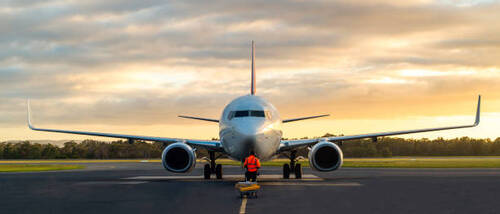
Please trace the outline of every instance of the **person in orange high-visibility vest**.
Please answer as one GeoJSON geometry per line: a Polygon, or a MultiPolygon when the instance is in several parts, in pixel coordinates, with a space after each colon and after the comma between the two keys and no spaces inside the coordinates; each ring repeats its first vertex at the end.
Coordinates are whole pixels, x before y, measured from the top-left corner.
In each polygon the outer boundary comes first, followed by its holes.
{"type": "Polygon", "coordinates": [[[245,172],[246,181],[250,181],[255,182],[257,177],[257,172],[258,170],[261,166],[259,159],[256,157],[255,158],[255,153],[252,151],[251,151],[249,156],[245,159],[244,164],[245,169],[246,167],[246,174],[245,172]]]}

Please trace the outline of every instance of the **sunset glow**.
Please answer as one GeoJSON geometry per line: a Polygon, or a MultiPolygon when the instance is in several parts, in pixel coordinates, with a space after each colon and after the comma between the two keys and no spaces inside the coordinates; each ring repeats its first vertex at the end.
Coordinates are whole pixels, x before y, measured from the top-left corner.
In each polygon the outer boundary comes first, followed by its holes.
{"type": "Polygon", "coordinates": [[[250,92],[250,40],[256,40],[257,95],[264,97],[276,106],[284,119],[330,113],[330,117],[284,125],[284,137],[291,138],[320,136],[326,133],[339,134],[353,134],[473,123],[477,94],[483,95],[482,123],[478,128],[412,135],[403,137],[451,138],[465,136],[484,138],[500,137],[498,126],[500,122],[500,28],[500,3],[492,1],[378,1],[367,3],[363,1],[258,1],[251,3],[230,1],[213,4],[208,1],[52,1],[8,1],[0,4],[1,47],[0,58],[0,140],[53,139],[86,139],[95,137],[33,132],[26,127],[26,99],[31,98],[34,122],[37,126],[157,136],[207,139],[218,137],[218,124],[176,118],[180,114],[218,119],[224,106],[233,99],[250,92]]]}

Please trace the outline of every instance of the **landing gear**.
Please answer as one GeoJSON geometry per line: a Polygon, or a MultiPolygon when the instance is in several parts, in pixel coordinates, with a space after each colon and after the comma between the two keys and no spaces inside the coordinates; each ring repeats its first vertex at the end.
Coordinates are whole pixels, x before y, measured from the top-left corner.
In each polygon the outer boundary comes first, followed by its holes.
{"type": "Polygon", "coordinates": [[[216,178],[218,179],[222,179],[222,166],[221,164],[217,164],[216,167],[215,174],[216,172],[216,178]]]}
{"type": "Polygon", "coordinates": [[[211,164],[205,164],[204,167],[204,179],[210,179],[211,172],[210,165],[211,164]]]}
{"type": "Polygon", "coordinates": [[[302,171],[301,164],[296,164],[295,167],[294,171],[295,175],[296,180],[297,179],[301,179],[302,177],[302,171]]]}
{"type": "Polygon", "coordinates": [[[222,174],[223,176],[222,169],[222,165],[220,164],[216,164],[215,160],[219,157],[215,157],[215,152],[211,151],[209,151],[209,158],[210,164],[205,164],[204,167],[204,178],[206,179],[210,179],[211,174],[215,174],[217,179],[222,179],[222,174]]]}
{"type": "Polygon", "coordinates": [[[298,151],[294,150],[292,151],[291,151],[289,159],[290,159],[290,169],[293,173],[295,171],[296,161],[296,156],[297,152],[298,151]]]}
{"type": "Polygon", "coordinates": [[[289,179],[290,175],[290,168],[289,164],[284,164],[283,167],[283,178],[285,179],[289,179]]]}
{"type": "Polygon", "coordinates": [[[290,164],[284,164],[283,167],[283,177],[284,179],[288,179],[290,178],[290,174],[292,171],[295,175],[296,180],[297,179],[301,179],[302,177],[302,171],[301,164],[297,163],[296,162],[297,156],[296,158],[297,151],[293,150],[295,151],[291,151],[290,154],[289,158],[290,160],[290,164]]]}
{"type": "Polygon", "coordinates": [[[212,173],[214,173],[216,169],[216,164],[215,160],[216,160],[215,156],[215,152],[213,152],[209,151],[210,167],[212,168],[210,168],[212,173]]]}

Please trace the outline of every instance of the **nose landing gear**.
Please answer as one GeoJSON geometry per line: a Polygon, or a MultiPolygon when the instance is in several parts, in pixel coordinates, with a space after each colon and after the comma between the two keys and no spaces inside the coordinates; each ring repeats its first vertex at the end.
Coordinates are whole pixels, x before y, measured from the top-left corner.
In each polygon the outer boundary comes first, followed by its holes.
{"type": "Polygon", "coordinates": [[[217,179],[222,179],[222,165],[220,164],[216,164],[215,160],[221,156],[215,158],[215,152],[211,151],[209,151],[209,156],[210,164],[205,164],[204,167],[204,179],[210,179],[211,174],[215,174],[217,179]]]}
{"type": "Polygon", "coordinates": [[[302,168],[300,163],[296,163],[297,158],[296,155],[297,151],[294,150],[290,152],[290,156],[288,157],[290,160],[290,164],[284,164],[283,167],[283,178],[285,179],[289,179],[290,177],[290,173],[294,173],[296,179],[301,179],[302,177],[302,168]]]}

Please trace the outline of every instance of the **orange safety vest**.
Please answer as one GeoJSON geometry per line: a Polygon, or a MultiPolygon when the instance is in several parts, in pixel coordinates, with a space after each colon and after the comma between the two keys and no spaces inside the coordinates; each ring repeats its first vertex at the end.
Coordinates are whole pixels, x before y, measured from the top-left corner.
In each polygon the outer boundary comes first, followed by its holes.
{"type": "Polygon", "coordinates": [[[244,165],[247,169],[248,172],[256,172],[257,170],[257,169],[261,167],[259,159],[254,156],[255,155],[251,155],[245,159],[244,165]]]}

